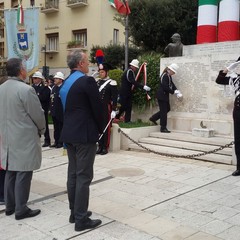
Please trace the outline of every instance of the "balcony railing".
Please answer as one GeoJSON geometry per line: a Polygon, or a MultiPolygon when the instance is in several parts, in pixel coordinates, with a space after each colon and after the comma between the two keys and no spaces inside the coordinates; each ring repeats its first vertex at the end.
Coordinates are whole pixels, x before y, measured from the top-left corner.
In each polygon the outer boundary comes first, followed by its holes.
{"type": "Polygon", "coordinates": [[[88,4],[88,0],[67,0],[67,7],[73,8],[87,6],[88,4]]]}
{"type": "Polygon", "coordinates": [[[58,12],[59,10],[59,1],[53,0],[46,0],[45,3],[45,8],[44,6],[41,10],[41,12],[46,14],[49,13],[58,12]]]}

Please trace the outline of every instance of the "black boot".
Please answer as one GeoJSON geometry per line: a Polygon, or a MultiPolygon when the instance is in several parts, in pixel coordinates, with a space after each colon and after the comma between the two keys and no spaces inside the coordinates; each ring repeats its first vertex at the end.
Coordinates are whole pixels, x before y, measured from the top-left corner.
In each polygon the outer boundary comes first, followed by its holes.
{"type": "Polygon", "coordinates": [[[96,154],[101,154],[103,149],[103,148],[99,146],[96,152],[96,154]]]}
{"type": "Polygon", "coordinates": [[[104,155],[108,153],[108,152],[107,148],[103,148],[101,154],[102,155],[104,155]]]}

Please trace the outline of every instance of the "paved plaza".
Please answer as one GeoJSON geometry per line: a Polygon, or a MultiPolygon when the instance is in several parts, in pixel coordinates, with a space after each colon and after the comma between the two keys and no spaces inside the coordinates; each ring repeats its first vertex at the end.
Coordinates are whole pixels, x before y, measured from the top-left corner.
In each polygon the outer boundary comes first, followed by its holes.
{"type": "Polygon", "coordinates": [[[232,177],[231,173],[236,167],[227,165],[180,158],[178,159],[163,157],[150,153],[127,151],[110,152],[106,155],[97,155],[95,163],[95,176],[91,186],[90,205],[89,209],[93,212],[92,218],[99,218],[104,222],[97,229],[80,232],[74,232],[74,225],[68,222],[69,215],[68,202],[66,192],[67,158],[62,149],[56,149],[44,148],[43,153],[43,162],[40,170],[34,172],[29,205],[32,209],[40,208],[43,212],[37,217],[16,221],[14,215],[6,217],[4,213],[4,206],[0,206],[0,240],[12,239],[16,240],[66,240],[70,239],[77,240],[167,240],[236,240],[240,239],[240,177],[232,177]]]}

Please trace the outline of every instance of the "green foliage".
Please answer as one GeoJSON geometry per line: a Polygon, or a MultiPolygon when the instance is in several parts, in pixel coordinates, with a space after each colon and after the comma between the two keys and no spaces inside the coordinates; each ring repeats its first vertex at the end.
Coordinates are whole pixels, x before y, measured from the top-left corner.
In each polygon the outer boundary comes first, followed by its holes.
{"type": "MultiPolygon", "coordinates": [[[[103,51],[104,55],[104,61],[110,64],[115,68],[124,68],[125,54],[125,46],[123,45],[110,44],[106,46],[101,46],[97,45],[92,47],[90,54],[90,60],[92,63],[96,63],[95,54],[97,49],[101,49],[103,51]]],[[[130,61],[133,59],[138,57],[141,52],[141,50],[135,47],[129,47],[128,56],[129,54],[129,59],[130,61]]]]}
{"type": "Polygon", "coordinates": [[[115,70],[110,70],[109,73],[108,72],[110,78],[117,81],[118,87],[119,87],[121,83],[121,79],[123,72],[122,70],[118,69],[113,69],[115,70]]]}
{"type": "Polygon", "coordinates": [[[148,122],[143,122],[141,121],[143,120],[139,119],[134,122],[129,123],[119,122],[118,124],[120,128],[136,128],[141,127],[150,126],[152,125],[148,122]]]}
{"type": "Polygon", "coordinates": [[[132,0],[129,1],[130,5],[131,13],[129,16],[129,34],[133,40],[133,43],[137,46],[141,46],[143,49],[148,51],[151,50],[162,52],[165,47],[171,40],[171,36],[176,32],[181,35],[183,44],[195,44],[197,26],[197,22],[198,0],[150,0],[132,0]]]}
{"type": "MultiPolygon", "coordinates": [[[[144,111],[146,107],[148,107],[155,104],[155,99],[156,93],[159,83],[160,63],[161,54],[160,54],[153,52],[149,52],[144,54],[138,58],[141,64],[144,62],[148,63],[147,64],[147,84],[151,89],[151,91],[147,94],[149,94],[151,98],[152,99],[148,101],[146,97],[145,91],[141,89],[135,89],[134,92],[133,104],[141,111],[144,111]]],[[[137,80],[140,81],[143,85],[144,83],[143,79],[143,75],[141,72],[140,78],[137,80]]]]}

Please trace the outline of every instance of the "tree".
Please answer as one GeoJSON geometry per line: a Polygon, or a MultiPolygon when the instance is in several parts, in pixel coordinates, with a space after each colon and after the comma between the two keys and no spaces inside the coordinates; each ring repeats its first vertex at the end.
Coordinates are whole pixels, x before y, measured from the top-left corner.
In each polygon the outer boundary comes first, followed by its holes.
{"type": "Polygon", "coordinates": [[[196,0],[131,0],[130,3],[131,14],[129,16],[129,29],[131,38],[134,44],[141,47],[145,50],[150,50],[162,52],[164,48],[169,42],[172,35],[177,32],[182,36],[182,40],[183,44],[194,44],[195,42],[197,25],[197,19],[198,1],[196,0]]]}

